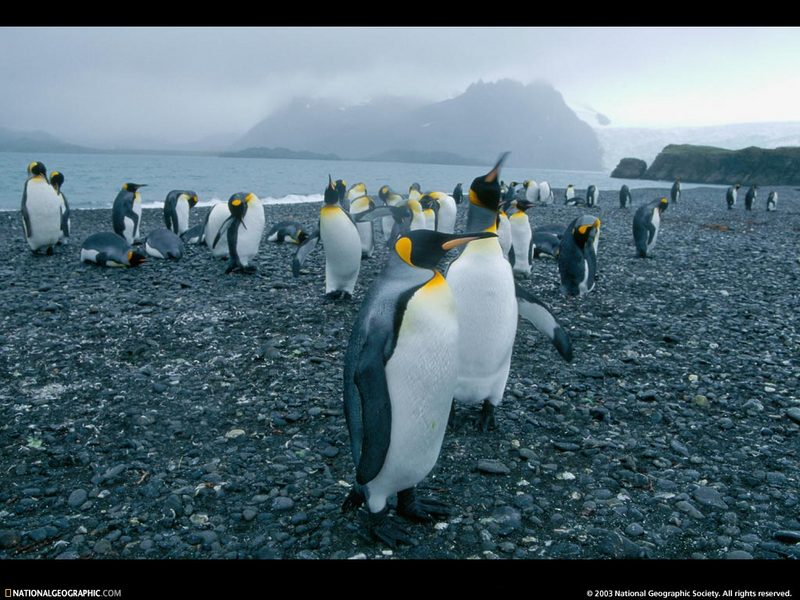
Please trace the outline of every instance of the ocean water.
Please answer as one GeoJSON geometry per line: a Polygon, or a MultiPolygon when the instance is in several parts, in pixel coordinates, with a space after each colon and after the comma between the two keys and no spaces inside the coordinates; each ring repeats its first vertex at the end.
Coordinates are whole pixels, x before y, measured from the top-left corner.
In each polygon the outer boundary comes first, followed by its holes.
{"type": "MultiPolygon", "coordinates": [[[[62,172],[66,178],[62,190],[73,208],[109,208],[124,182],[147,184],[142,190],[143,206],[161,207],[168,192],[174,189],[188,189],[197,191],[201,206],[227,200],[233,194],[240,191],[253,192],[266,202],[284,203],[320,201],[330,173],[334,179],[344,179],[348,185],[363,181],[369,194],[376,195],[379,187],[388,183],[397,193],[406,194],[411,183],[418,182],[424,191],[452,191],[458,182],[463,182],[465,193],[474,178],[487,172],[491,167],[347,161],[230,158],[188,155],[58,154],[0,152],[0,210],[19,210],[28,163],[38,160],[44,163],[49,173],[54,170],[62,172]]],[[[618,190],[624,182],[632,189],[671,186],[672,182],[664,182],[612,179],[604,172],[511,168],[501,171],[504,181],[547,180],[553,188],[563,188],[572,183],[580,195],[592,183],[602,190],[618,190]]],[[[684,189],[698,186],[683,184],[684,189]]]]}

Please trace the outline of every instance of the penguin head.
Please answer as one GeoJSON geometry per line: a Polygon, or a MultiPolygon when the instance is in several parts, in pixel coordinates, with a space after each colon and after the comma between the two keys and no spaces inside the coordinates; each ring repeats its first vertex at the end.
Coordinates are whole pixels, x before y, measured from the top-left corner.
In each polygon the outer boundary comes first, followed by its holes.
{"type": "Polygon", "coordinates": [[[577,219],[572,230],[572,236],[578,246],[583,248],[588,240],[595,235],[599,230],[601,223],[599,219],[593,216],[585,215],[578,220],[577,219]]]}
{"type": "Polygon", "coordinates": [[[236,193],[231,196],[228,202],[228,207],[232,217],[239,221],[243,220],[247,211],[248,205],[247,197],[250,195],[243,193],[236,193]]]}
{"type": "Polygon", "coordinates": [[[735,185],[735,189],[738,190],[741,186],[740,182],[735,185]]]}
{"type": "Polygon", "coordinates": [[[339,202],[345,199],[346,193],[346,181],[341,179],[337,179],[335,183],[335,189],[338,195],[339,202]]]}
{"type": "Polygon", "coordinates": [[[408,199],[406,206],[414,213],[421,214],[423,210],[421,203],[417,200],[413,199],[408,199]]]}
{"type": "Polygon", "coordinates": [[[324,194],[324,203],[327,205],[337,205],[340,201],[340,197],[339,192],[337,187],[337,183],[334,182],[329,174],[329,184],[326,188],[324,194]]]}
{"type": "Polygon", "coordinates": [[[366,195],[366,185],[362,182],[353,185],[347,192],[348,197],[351,197],[355,198],[360,197],[366,195]]]}
{"type": "Polygon", "coordinates": [[[519,199],[514,201],[513,201],[518,211],[523,212],[532,207],[533,203],[525,199],[519,199]]]}
{"type": "Polygon", "coordinates": [[[46,167],[43,163],[38,161],[34,161],[29,164],[27,169],[29,176],[33,177],[38,176],[42,176],[46,177],[47,173],[46,167]]]}
{"type": "Polygon", "coordinates": [[[139,188],[144,187],[148,184],[142,184],[130,183],[131,182],[123,184],[122,189],[130,192],[135,193],[139,188]]]}
{"type": "Polygon", "coordinates": [[[302,244],[309,236],[306,232],[301,229],[298,229],[297,232],[296,236],[296,240],[298,244],[302,244]]]}
{"type": "Polygon", "coordinates": [[[503,164],[510,152],[506,152],[501,155],[496,164],[487,174],[474,179],[471,184],[469,194],[469,199],[472,204],[494,211],[498,211],[500,200],[500,186],[498,181],[500,170],[503,164]]]}
{"type": "Polygon", "coordinates": [[[63,174],[57,171],[53,171],[50,176],[50,182],[55,191],[59,192],[62,185],[63,185],[64,179],[63,174]]]}
{"type": "Polygon", "coordinates": [[[378,195],[380,199],[386,203],[387,199],[392,192],[391,188],[387,185],[383,185],[379,190],[378,195]]]}
{"type": "Polygon", "coordinates": [[[191,192],[188,200],[190,207],[194,207],[198,202],[198,197],[196,193],[195,192],[191,192]]]}
{"type": "Polygon", "coordinates": [[[147,259],[146,255],[141,253],[137,250],[130,250],[127,254],[128,262],[130,267],[136,267],[142,264],[147,259]]]}
{"type": "Polygon", "coordinates": [[[397,238],[394,244],[394,250],[403,261],[412,266],[430,269],[435,268],[448,251],[474,240],[492,237],[497,237],[495,233],[485,232],[451,234],[421,229],[408,232],[397,238]]]}
{"type": "Polygon", "coordinates": [[[421,188],[419,183],[413,182],[409,188],[409,199],[419,200],[422,195],[421,188]]]}
{"type": "Polygon", "coordinates": [[[667,210],[669,203],[668,199],[666,197],[662,197],[659,201],[658,208],[660,213],[662,213],[667,210]]]}

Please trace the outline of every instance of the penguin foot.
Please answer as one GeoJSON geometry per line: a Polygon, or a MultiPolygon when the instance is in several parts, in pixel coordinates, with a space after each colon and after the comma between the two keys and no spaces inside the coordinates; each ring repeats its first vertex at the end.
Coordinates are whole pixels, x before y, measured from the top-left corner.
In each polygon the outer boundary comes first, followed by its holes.
{"type": "Polygon", "coordinates": [[[342,292],[340,290],[337,290],[330,292],[325,295],[325,299],[328,301],[334,301],[338,300],[341,296],[342,292]]]}
{"type": "Polygon", "coordinates": [[[403,516],[413,521],[426,522],[432,521],[436,517],[441,518],[447,518],[451,513],[449,506],[445,503],[432,498],[420,498],[416,497],[414,488],[410,488],[399,492],[397,506],[396,510],[398,514],[403,516]]]}
{"type": "Polygon", "coordinates": [[[495,407],[487,398],[483,404],[478,421],[478,430],[484,433],[497,428],[495,412],[495,407]]]}
{"type": "Polygon", "coordinates": [[[376,540],[381,541],[388,545],[392,548],[396,548],[398,544],[413,545],[413,540],[405,530],[400,526],[389,521],[388,516],[389,509],[387,505],[381,512],[369,514],[369,531],[376,540]]]}
{"type": "Polygon", "coordinates": [[[255,274],[257,271],[257,267],[254,265],[248,265],[250,266],[242,267],[242,270],[241,268],[242,273],[249,274],[255,274]]]}
{"type": "Polygon", "coordinates": [[[341,507],[342,512],[347,512],[359,508],[365,501],[364,495],[356,485],[351,490],[341,507]]]}
{"type": "Polygon", "coordinates": [[[46,255],[48,256],[52,256],[53,254],[53,248],[54,247],[50,246],[47,248],[46,255]]]}

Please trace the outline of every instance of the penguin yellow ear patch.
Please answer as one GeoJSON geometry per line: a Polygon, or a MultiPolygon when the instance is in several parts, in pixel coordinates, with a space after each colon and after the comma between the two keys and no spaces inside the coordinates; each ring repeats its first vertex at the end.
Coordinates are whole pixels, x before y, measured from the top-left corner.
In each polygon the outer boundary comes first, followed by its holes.
{"type": "Polygon", "coordinates": [[[412,244],[411,240],[407,237],[400,237],[395,244],[395,250],[400,257],[408,264],[413,266],[411,259],[412,244]]]}
{"type": "Polygon", "coordinates": [[[589,227],[590,226],[584,225],[578,227],[578,231],[582,234],[585,234],[587,231],[589,227]]]}
{"type": "Polygon", "coordinates": [[[234,199],[231,204],[234,206],[238,206],[242,203],[240,199],[234,199]]]}
{"type": "Polygon", "coordinates": [[[250,202],[251,202],[255,199],[255,195],[253,193],[249,193],[245,198],[245,201],[249,203],[250,202]]]}

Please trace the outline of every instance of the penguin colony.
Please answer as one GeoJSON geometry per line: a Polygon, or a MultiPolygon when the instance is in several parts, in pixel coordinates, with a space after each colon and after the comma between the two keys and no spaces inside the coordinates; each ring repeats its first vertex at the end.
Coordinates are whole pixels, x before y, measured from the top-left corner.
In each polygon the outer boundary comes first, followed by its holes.
{"type": "MultiPolygon", "coordinates": [[[[343,366],[343,399],[356,477],[342,507],[343,512],[366,506],[368,533],[391,546],[413,542],[408,532],[389,516],[391,499],[396,496],[395,513],[412,521],[429,521],[452,514],[450,505],[416,493],[416,487],[434,469],[457,405],[479,405],[478,430],[487,431],[496,426],[495,414],[503,399],[520,316],[547,337],[564,360],[572,361],[573,347],[565,329],[546,305],[514,279],[529,277],[533,259],[547,256],[556,260],[563,294],[568,298],[587,294],[596,288],[601,221],[589,213],[577,216],[570,224],[532,224],[527,210],[554,202],[548,182],[501,183],[499,177],[507,152],[487,174],[474,178],[466,195],[460,182],[451,193],[423,190],[414,182],[405,198],[384,185],[373,198],[362,182],[349,187],[329,175],[316,230],[310,233],[299,222],[287,221],[275,224],[266,235],[268,241],[296,244],[291,271],[298,277],[310,253],[319,245],[325,252],[325,297],[333,302],[351,300],[363,262],[372,258],[376,242],[387,244],[389,256],[361,303],[350,337],[343,366]],[[467,209],[466,231],[455,232],[456,214],[460,203],[467,209]],[[438,269],[447,252],[461,251],[443,273],[438,269]]],[[[181,259],[184,243],[205,244],[214,256],[229,258],[226,272],[252,273],[265,226],[264,209],[257,195],[240,191],[211,209],[203,223],[190,228],[190,214],[199,197],[191,190],[172,190],[164,201],[164,227],[141,237],[141,184],[123,184],[113,204],[111,230],[88,235],[80,247],[80,261],[111,267],[137,267],[149,256],[160,259],[181,259]]],[[[30,162],[21,203],[23,234],[32,252],[52,255],[55,246],[69,242],[70,207],[62,191],[65,175],[54,170],[48,181],[46,167],[40,162],[30,162]]],[[[680,201],[680,180],[676,180],[669,196],[640,205],[632,219],[634,248],[639,257],[651,257],[668,203],[680,201]]],[[[586,199],[576,198],[572,184],[568,187],[564,204],[596,206],[599,196],[596,186],[589,186],[586,199]]],[[[633,202],[629,188],[621,186],[619,208],[630,208],[633,202]]],[[[758,186],[750,187],[745,200],[746,210],[753,210],[758,186]]],[[[738,183],[725,194],[728,208],[735,207],[738,183]]],[[[767,211],[777,210],[777,192],[769,193],[767,211]]]]}

